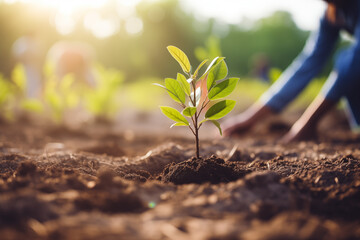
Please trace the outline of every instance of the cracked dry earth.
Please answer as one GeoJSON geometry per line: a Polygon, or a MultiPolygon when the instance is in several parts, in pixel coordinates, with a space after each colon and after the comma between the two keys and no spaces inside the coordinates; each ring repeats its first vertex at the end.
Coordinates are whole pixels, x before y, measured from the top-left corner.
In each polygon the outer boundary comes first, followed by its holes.
{"type": "Polygon", "coordinates": [[[238,139],[202,139],[202,159],[190,159],[194,155],[192,138],[188,137],[173,137],[162,134],[130,133],[126,131],[117,131],[105,126],[85,126],[79,129],[31,124],[2,124],[0,126],[0,235],[2,239],[197,239],[360,239],[360,138],[343,129],[338,129],[334,135],[317,142],[303,142],[286,145],[280,145],[273,142],[279,132],[270,127],[265,132],[246,135],[238,139]]]}

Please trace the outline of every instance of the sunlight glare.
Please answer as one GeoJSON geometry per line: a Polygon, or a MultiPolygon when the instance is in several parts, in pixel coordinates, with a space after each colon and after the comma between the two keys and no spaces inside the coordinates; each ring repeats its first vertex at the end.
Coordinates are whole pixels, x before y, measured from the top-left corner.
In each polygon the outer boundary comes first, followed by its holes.
{"type": "Polygon", "coordinates": [[[87,1],[81,0],[20,0],[20,2],[23,2],[40,6],[45,7],[56,9],[60,12],[65,13],[71,14],[81,9],[86,8],[99,8],[104,5],[107,1],[99,0],[85,0],[87,1]]]}
{"type": "Polygon", "coordinates": [[[127,32],[128,33],[132,35],[137,34],[138,34],[142,31],[143,27],[143,23],[141,19],[137,17],[132,17],[127,19],[125,24],[125,28],[127,32]]]}
{"type": "Polygon", "coordinates": [[[75,28],[76,22],[72,16],[68,14],[64,14],[59,12],[55,16],[54,22],[56,30],[61,34],[63,35],[67,35],[71,33],[75,28]]]}
{"type": "Polygon", "coordinates": [[[95,12],[91,12],[87,13],[84,19],[84,27],[90,31],[95,36],[99,38],[106,38],[112,36],[112,35],[119,30],[119,26],[118,21],[114,18],[109,17],[105,19],[105,18],[101,17],[100,14],[94,11],[95,12]]]}
{"type": "Polygon", "coordinates": [[[119,17],[121,19],[126,19],[134,15],[135,15],[136,11],[135,13],[135,6],[125,5],[124,5],[120,3],[119,3],[117,7],[118,18],[119,17]]]}

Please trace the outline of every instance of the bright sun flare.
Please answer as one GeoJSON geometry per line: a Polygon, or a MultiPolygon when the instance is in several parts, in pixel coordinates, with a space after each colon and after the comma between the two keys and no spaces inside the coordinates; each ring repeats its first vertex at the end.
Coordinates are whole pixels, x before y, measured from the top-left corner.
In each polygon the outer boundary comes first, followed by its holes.
{"type": "Polygon", "coordinates": [[[56,11],[55,15],[51,16],[52,20],[51,21],[54,25],[57,31],[62,34],[65,35],[69,34],[75,30],[76,23],[79,21],[78,17],[78,12],[84,10],[90,10],[86,14],[83,23],[84,27],[91,32],[98,38],[105,38],[110,36],[117,32],[120,27],[118,19],[123,19],[125,31],[131,34],[136,34],[142,31],[143,25],[142,20],[135,15],[135,6],[142,0],[116,0],[117,6],[117,20],[113,17],[104,15],[102,16],[97,10],[105,6],[110,0],[1,0],[7,3],[11,3],[20,2],[28,4],[34,7],[49,9],[52,9],[56,11]]]}
{"type": "MultiPolygon", "coordinates": [[[[99,8],[105,5],[108,1],[109,0],[5,0],[3,1],[8,3],[17,2],[21,2],[36,5],[42,7],[48,7],[53,9],[57,9],[59,12],[70,13],[70,14],[82,9],[91,8],[99,8]]],[[[140,2],[140,0],[118,0],[117,2],[121,3],[123,5],[130,6],[134,6],[140,2]]]]}
{"type": "Polygon", "coordinates": [[[19,1],[13,0],[9,0],[4,2],[22,2],[35,5],[42,7],[47,7],[55,9],[62,12],[72,13],[80,9],[87,8],[97,8],[103,6],[106,2],[107,1],[97,0],[85,0],[87,1],[81,0],[17,0],[19,1]]]}

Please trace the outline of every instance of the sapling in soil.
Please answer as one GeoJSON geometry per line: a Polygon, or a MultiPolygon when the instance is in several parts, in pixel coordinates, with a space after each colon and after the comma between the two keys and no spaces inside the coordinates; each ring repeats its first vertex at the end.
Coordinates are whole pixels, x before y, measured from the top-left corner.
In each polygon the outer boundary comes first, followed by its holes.
{"type": "Polygon", "coordinates": [[[209,121],[213,123],[218,129],[222,136],[222,132],[220,124],[217,120],[228,114],[235,107],[235,101],[231,100],[222,100],[212,104],[213,101],[222,99],[230,94],[234,90],[239,79],[237,78],[230,78],[226,79],[228,72],[227,66],[223,57],[217,57],[211,61],[204,73],[200,75],[200,69],[209,61],[207,59],[201,62],[197,68],[193,72],[187,55],[181,50],[174,46],[168,46],[167,48],[171,55],[179,64],[185,74],[177,73],[177,79],[169,78],[165,78],[165,85],[154,84],[166,89],[171,98],[181,106],[182,110],[181,112],[174,108],[166,106],[160,106],[162,113],[170,119],[176,121],[169,127],[180,126],[188,126],[195,137],[196,153],[196,157],[200,159],[199,136],[199,130],[204,122],[209,121]],[[200,115],[205,111],[204,115],[200,115]],[[199,118],[203,116],[203,120],[199,118]]]}

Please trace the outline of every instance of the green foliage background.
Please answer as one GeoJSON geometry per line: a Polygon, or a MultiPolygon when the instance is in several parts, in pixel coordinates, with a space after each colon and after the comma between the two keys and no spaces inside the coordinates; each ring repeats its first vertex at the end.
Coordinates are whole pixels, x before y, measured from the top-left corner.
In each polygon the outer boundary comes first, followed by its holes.
{"type": "MultiPolygon", "coordinates": [[[[231,97],[238,102],[235,111],[240,111],[255,101],[277,78],[302,49],[309,34],[297,26],[289,13],[280,11],[251,23],[225,24],[216,19],[199,19],[195,13],[185,12],[181,7],[181,0],[142,1],[136,6],[136,15],[143,20],[143,30],[140,34],[130,35],[125,31],[125,22],[118,13],[115,0],[110,0],[106,6],[96,10],[103,18],[111,16],[116,18],[120,25],[119,31],[109,37],[100,39],[96,37],[84,27],[84,19],[89,10],[83,10],[76,15],[77,23],[73,32],[67,35],[58,34],[54,26],[55,10],[37,8],[21,3],[7,4],[0,0],[0,80],[0,107],[3,115],[8,115],[15,106],[19,105],[26,110],[41,112],[43,107],[38,102],[31,99],[22,99],[20,105],[17,100],[26,81],[17,70],[16,63],[11,53],[12,44],[20,37],[35,31],[41,41],[40,53],[46,81],[44,104],[49,106],[55,118],[61,119],[66,109],[75,108],[80,105],[93,115],[113,118],[122,106],[132,107],[144,111],[154,110],[167,96],[155,87],[149,87],[151,82],[160,82],[165,78],[175,78],[179,67],[169,56],[165,46],[175,45],[187,53],[189,60],[197,66],[204,59],[212,59],[218,56],[225,56],[230,75],[240,77],[240,81],[231,97]],[[97,88],[79,92],[69,84],[71,91],[62,91],[65,89],[57,89],[52,74],[47,73],[46,55],[49,48],[59,40],[86,42],[94,48],[96,56],[95,69],[98,73],[97,88]],[[252,75],[255,58],[260,54],[266,56],[270,64],[270,83],[262,82],[252,75]],[[223,32],[218,31],[220,23],[223,32]]],[[[297,102],[297,106],[304,106],[310,102],[320,88],[331,68],[331,60],[316,81],[310,85],[297,102]]],[[[72,83],[71,77],[67,77],[67,82],[72,83]]],[[[346,45],[342,41],[339,46],[346,45]]]]}
{"type": "MultiPolygon", "coordinates": [[[[128,80],[152,76],[163,78],[176,71],[176,64],[168,64],[169,60],[165,48],[169,45],[175,45],[187,52],[191,61],[196,60],[194,49],[203,45],[210,36],[217,35],[216,28],[217,20],[213,19],[200,21],[193,14],[184,12],[180,7],[179,0],[167,0],[165,1],[139,3],[136,9],[137,14],[143,21],[143,32],[139,35],[128,35],[122,25],[119,32],[112,36],[104,39],[98,39],[85,29],[82,23],[86,12],[78,14],[78,23],[73,33],[65,36],[60,35],[55,29],[52,22],[52,17],[56,14],[50,11],[41,12],[21,3],[11,4],[0,3],[0,31],[0,70],[5,76],[9,75],[15,63],[11,55],[11,46],[16,39],[30,31],[36,31],[43,40],[41,52],[44,59],[47,49],[58,40],[69,40],[84,41],[94,46],[98,61],[107,67],[120,69],[125,72],[128,80]],[[150,14],[154,9],[162,12],[162,19],[155,19],[150,14]]],[[[285,12],[276,12],[272,16],[266,17],[254,23],[251,28],[245,28],[242,23],[227,26],[229,30],[226,36],[221,37],[219,41],[223,56],[226,56],[230,72],[234,75],[245,75],[250,72],[252,56],[260,52],[268,56],[272,66],[283,70],[300,51],[309,33],[298,28],[289,14],[285,12]]],[[[99,11],[103,16],[116,15],[114,3],[110,2],[99,11]]],[[[213,49],[213,56],[217,51],[213,49]]]]}

